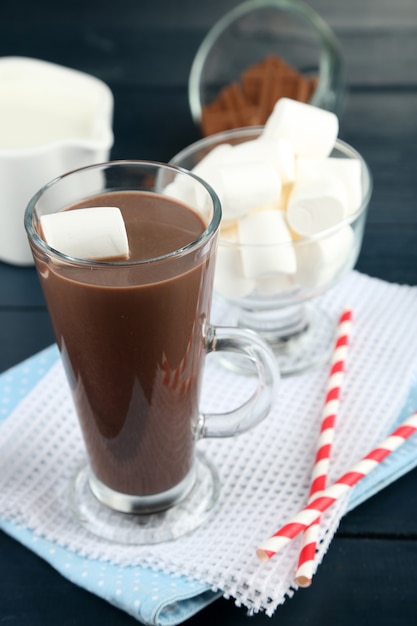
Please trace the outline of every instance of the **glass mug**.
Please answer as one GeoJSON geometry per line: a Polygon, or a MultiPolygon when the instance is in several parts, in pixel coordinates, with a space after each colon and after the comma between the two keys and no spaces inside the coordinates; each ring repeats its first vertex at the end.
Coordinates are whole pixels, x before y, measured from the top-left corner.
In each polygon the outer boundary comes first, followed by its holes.
{"type": "Polygon", "coordinates": [[[81,168],[59,177],[42,188],[29,203],[25,216],[25,225],[85,443],[89,463],[75,476],[71,503],[81,521],[95,534],[129,543],[155,542],[174,538],[198,526],[212,510],[219,493],[217,474],[205,457],[195,450],[198,438],[235,436],[259,423],[270,411],[279,378],[276,361],[268,344],[251,331],[213,326],[209,322],[217,239],[221,214],[220,202],[211,187],[187,171],[164,164],[141,161],[117,161],[81,168]],[[113,206],[121,208],[129,240],[130,256],[122,260],[90,260],[71,257],[50,247],[42,237],[40,216],[74,207],[113,206]],[[201,414],[199,405],[205,357],[209,352],[226,351],[245,356],[257,369],[258,381],[254,393],[237,408],[224,414],[201,414]],[[174,198],[179,187],[188,191],[190,200],[188,207],[174,198]]]}

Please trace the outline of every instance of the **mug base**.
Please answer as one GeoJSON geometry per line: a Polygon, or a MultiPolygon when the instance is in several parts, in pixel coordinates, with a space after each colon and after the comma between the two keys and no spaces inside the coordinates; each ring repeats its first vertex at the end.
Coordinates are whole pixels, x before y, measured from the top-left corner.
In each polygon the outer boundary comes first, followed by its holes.
{"type": "Polygon", "coordinates": [[[145,514],[158,513],[170,508],[178,503],[186,497],[193,487],[197,479],[195,463],[191,470],[179,484],[164,492],[146,496],[136,496],[118,492],[108,487],[98,479],[90,468],[88,480],[90,488],[95,497],[103,504],[114,510],[124,513],[145,514]]]}
{"type": "Polygon", "coordinates": [[[70,487],[70,506],[77,519],[88,531],[101,538],[117,543],[134,545],[153,544],[174,540],[193,531],[207,520],[213,512],[220,493],[218,474],[215,469],[200,451],[196,456],[194,485],[182,499],[162,511],[150,513],[122,512],[109,507],[101,502],[93,493],[90,482],[90,470],[88,466],[83,466],[75,476],[70,487]]]}

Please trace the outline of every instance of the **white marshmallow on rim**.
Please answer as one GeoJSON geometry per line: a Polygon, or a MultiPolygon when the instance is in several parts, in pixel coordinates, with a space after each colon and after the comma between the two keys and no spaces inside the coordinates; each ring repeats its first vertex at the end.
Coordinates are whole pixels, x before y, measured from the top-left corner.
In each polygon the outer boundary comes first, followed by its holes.
{"type": "Polygon", "coordinates": [[[125,224],[120,209],[116,207],[90,207],[64,211],[51,214],[43,215],[40,219],[43,237],[50,247],[66,255],[80,259],[95,260],[128,259],[129,253],[128,239],[125,224]]]}
{"type": "Polygon", "coordinates": [[[297,234],[305,237],[309,237],[320,233],[339,224],[348,214],[348,203],[346,191],[342,182],[335,178],[325,178],[296,184],[289,199],[286,215],[289,226],[297,234]]]}
{"type": "Polygon", "coordinates": [[[262,131],[262,137],[266,139],[285,139],[291,143],[297,156],[307,156],[322,157],[329,156],[335,144],[338,135],[339,125],[337,116],[333,113],[309,104],[286,98],[280,98],[277,102],[262,131]]]}
{"type": "Polygon", "coordinates": [[[310,182],[325,178],[336,178],[342,182],[345,188],[347,199],[348,213],[351,214],[358,210],[362,202],[362,169],[359,159],[353,158],[337,158],[333,157],[321,158],[299,157],[296,164],[297,181],[302,182],[310,182]]]}
{"type": "Polygon", "coordinates": [[[238,235],[241,248],[243,271],[249,279],[276,273],[294,274],[296,270],[296,259],[291,234],[287,226],[284,212],[276,209],[270,209],[252,212],[238,221],[238,235]]]}
{"type": "Polygon", "coordinates": [[[321,287],[334,279],[338,271],[342,269],[349,260],[354,252],[355,239],[353,230],[350,225],[345,225],[327,236],[320,239],[309,241],[297,241],[295,247],[295,252],[297,260],[297,271],[295,277],[296,283],[303,287],[312,288],[321,287]]]}
{"type": "Polygon", "coordinates": [[[260,161],[271,163],[277,169],[283,184],[294,181],[296,172],[294,148],[290,142],[285,139],[267,139],[261,137],[238,144],[233,146],[231,151],[225,156],[225,162],[236,163],[260,161]]]}

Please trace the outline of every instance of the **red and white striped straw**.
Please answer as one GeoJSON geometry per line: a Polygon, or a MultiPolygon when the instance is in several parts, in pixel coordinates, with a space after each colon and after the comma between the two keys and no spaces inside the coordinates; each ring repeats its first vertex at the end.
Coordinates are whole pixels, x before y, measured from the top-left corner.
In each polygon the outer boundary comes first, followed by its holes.
{"type": "MultiPolygon", "coordinates": [[[[308,503],[315,498],[325,489],[327,480],[336,421],[339,409],[339,403],[352,324],[352,309],[346,309],[342,313],[338,321],[335,341],[321,421],[320,434],[318,439],[315,459],[310,487],[308,503]]],[[[314,522],[308,527],[303,535],[303,542],[299,557],[298,565],[295,577],[297,584],[302,587],[310,586],[313,576],[316,548],[320,526],[320,517],[314,522]]]]}
{"type": "Polygon", "coordinates": [[[406,441],[412,435],[417,431],[417,412],[415,412],[398,427],[384,440],[346,473],[323,491],[321,495],[317,497],[257,549],[256,554],[261,561],[267,561],[319,518],[321,514],[342,497],[354,486],[374,469],[389,455],[406,441]]]}

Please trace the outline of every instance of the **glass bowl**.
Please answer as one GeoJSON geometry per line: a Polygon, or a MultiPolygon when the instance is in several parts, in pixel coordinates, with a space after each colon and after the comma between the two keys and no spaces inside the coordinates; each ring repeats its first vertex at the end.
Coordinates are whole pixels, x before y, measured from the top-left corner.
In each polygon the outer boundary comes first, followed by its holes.
{"type": "MultiPolygon", "coordinates": [[[[194,122],[201,129],[203,109],[214,101],[224,87],[240,81],[243,73],[250,67],[273,55],[277,56],[303,75],[315,79],[315,87],[307,102],[340,115],[343,107],[346,86],[344,62],[337,39],[328,25],[311,7],[297,0],[249,0],[241,4],[223,16],[211,29],[202,41],[194,58],[189,76],[188,93],[189,105],[194,122]]],[[[247,121],[217,128],[215,132],[227,130],[231,128],[264,124],[266,120],[259,120],[255,114],[253,123],[247,121]]],[[[266,86],[270,92],[277,87],[276,74],[266,86]]],[[[281,95],[298,99],[296,94],[290,91],[281,95]]],[[[204,131],[203,135],[212,134],[204,131]]]]}
{"type": "MultiPolygon", "coordinates": [[[[330,157],[356,160],[360,169],[360,195],[357,208],[336,225],[310,237],[296,237],[291,240],[268,244],[262,243],[241,244],[231,233],[230,225],[223,217],[220,233],[214,285],[215,293],[227,302],[227,324],[252,329],[268,340],[276,355],[282,375],[290,375],[307,370],[327,359],[332,349],[336,322],[319,305],[319,297],[334,286],[355,266],[361,247],[368,206],[372,191],[372,177],[366,162],[354,148],[341,140],[337,140],[330,157]],[[247,269],[248,263],[255,262],[256,268],[264,267],[263,259],[279,258],[286,261],[277,271],[267,269],[256,274],[247,269]],[[292,266],[284,270],[288,261],[292,266]]],[[[213,149],[223,144],[232,146],[259,138],[263,128],[252,127],[228,131],[199,140],[178,153],[170,162],[191,171],[213,149]]]]}

